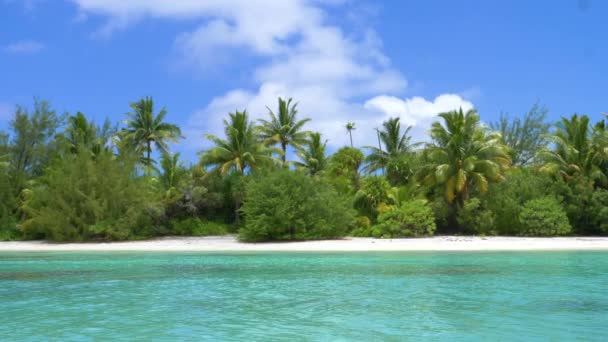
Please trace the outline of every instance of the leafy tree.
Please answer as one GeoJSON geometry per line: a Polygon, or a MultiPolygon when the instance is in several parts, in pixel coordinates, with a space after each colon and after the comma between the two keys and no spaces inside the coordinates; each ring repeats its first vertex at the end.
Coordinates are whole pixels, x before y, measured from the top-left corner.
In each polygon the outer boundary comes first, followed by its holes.
{"type": "Polygon", "coordinates": [[[48,168],[46,173],[30,188],[25,191],[25,198],[22,208],[26,218],[21,227],[27,237],[40,238],[61,241],[77,241],[94,239],[119,240],[155,235],[155,221],[160,212],[152,187],[146,182],[147,178],[133,178],[133,163],[117,159],[109,153],[103,153],[94,158],[87,154],[68,155],[57,160],[48,168]]]}
{"type": "Polygon", "coordinates": [[[298,109],[297,111],[297,103],[293,103],[291,98],[286,101],[279,97],[278,102],[278,110],[276,114],[268,107],[270,120],[260,120],[261,125],[260,128],[261,136],[268,145],[280,144],[281,150],[281,158],[283,166],[287,165],[286,160],[287,146],[290,145],[298,149],[302,144],[306,143],[306,138],[309,132],[302,130],[304,125],[311,119],[307,119],[297,120],[298,109]]]}
{"type": "Polygon", "coordinates": [[[352,131],[356,129],[355,123],[353,122],[348,122],[345,126],[346,129],[349,135],[350,139],[351,148],[354,148],[352,136],[352,131]]]}
{"type": "Polygon", "coordinates": [[[18,194],[24,186],[27,179],[31,177],[42,175],[45,166],[49,163],[57,148],[54,139],[57,132],[65,120],[65,115],[58,115],[51,107],[50,103],[47,101],[35,99],[33,110],[31,113],[24,107],[18,106],[13,119],[10,123],[12,134],[9,159],[11,171],[11,177],[15,193],[18,194]]]}
{"type": "MultiPolygon", "coordinates": [[[[522,168],[513,168],[507,173],[505,181],[491,185],[488,193],[484,196],[483,201],[480,205],[481,208],[487,208],[494,216],[494,228],[498,234],[507,235],[518,235],[523,229],[520,224],[519,217],[524,204],[528,201],[540,197],[548,197],[562,198],[570,192],[569,188],[561,179],[555,180],[551,176],[536,172],[532,169],[524,167],[522,168]]],[[[481,214],[478,212],[473,215],[481,214]]]]}
{"type": "Polygon", "coordinates": [[[578,176],[582,176],[604,184],[608,181],[606,169],[602,167],[608,160],[608,151],[607,132],[601,124],[592,129],[589,123],[589,117],[585,115],[581,116],[575,114],[569,118],[563,118],[557,125],[557,129],[549,138],[553,145],[541,149],[538,154],[543,163],[541,171],[551,174],[561,175],[564,179],[568,180],[578,176]]]}
{"type": "Polygon", "coordinates": [[[529,236],[556,236],[567,235],[571,233],[571,227],[565,212],[557,200],[551,197],[541,197],[526,202],[519,217],[522,228],[520,235],[529,236]]]}
{"type": "Polygon", "coordinates": [[[444,125],[438,122],[432,124],[431,133],[432,143],[427,146],[425,153],[425,163],[418,173],[418,179],[426,186],[442,186],[445,199],[452,207],[450,215],[450,224],[456,226],[456,209],[462,207],[474,189],[485,194],[490,183],[502,181],[504,177],[504,170],[510,166],[510,159],[507,147],[502,144],[500,133],[490,132],[480,124],[479,117],[476,111],[470,110],[466,113],[461,110],[438,114],[444,121],[444,125]]]}
{"type": "Polygon", "coordinates": [[[169,149],[168,142],[176,142],[182,137],[181,131],[177,125],[164,122],[167,112],[164,106],[156,115],[154,112],[154,103],[152,97],[145,97],[136,102],[130,104],[133,112],[127,113],[129,118],[125,121],[127,126],[121,133],[127,144],[139,154],[143,155],[142,161],[145,166],[152,166],[153,162],[151,156],[153,143],[162,153],[168,153],[169,149]]]}
{"type": "Polygon", "coordinates": [[[242,175],[261,166],[273,164],[275,160],[272,156],[272,152],[278,152],[273,148],[267,147],[259,141],[253,126],[248,119],[248,115],[246,111],[241,112],[237,111],[229,114],[229,121],[224,120],[225,131],[226,139],[222,139],[210,134],[205,135],[207,139],[214,143],[215,146],[205,151],[201,152],[200,164],[205,167],[211,166],[214,171],[218,172],[222,175],[226,175],[233,170],[242,175]]]}
{"type": "Polygon", "coordinates": [[[314,176],[325,170],[327,163],[326,153],[325,153],[327,141],[322,141],[321,134],[312,132],[304,144],[306,148],[302,147],[298,149],[297,155],[301,160],[301,162],[296,162],[296,167],[306,170],[307,174],[314,176]]]}
{"type": "Polygon", "coordinates": [[[546,136],[551,125],[545,122],[548,110],[537,103],[521,118],[511,118],[507,115],[501,113],[499,120],[497,122],[491,123],[490,127],[494,130],[500,132],[506,146],[510,148],[510,153],[513,165],[518,166],[528,165],[532,162],[537,151],[542,147],[546,145],[546,136]]]}
{"type": "Polygon", "coordinates": [[[308,177],[302,173],[285,170],[277,170],[261,177],[256,177],[247,184],[246,197],[242,210],[245,218],[245,225],[239,230],[239,239],[246,241],[300,240],[336,238],[344,236],[349,228],[353,226],[355,221],[355,214],[351,207],[349,202],[335,192],[334,188],[319,179],[308,177]]]}
{"type": "Polygon", "coordinates": [[[383,130],[379,131],[379,137],[385,147],[385,151],[378,147],[368,146],[364,147],[371,151],[365,159],[366,166],[364,170],[370,174],[379,170],[386,170],[386,174],[392,185],[405,184],[412,175],[412,168],[410,164],[413,156],[413,148],[417,145],[411,143],[411,137],[409,133],[411,126],[409,126],[402,132],[399,118],[393,118],[383,122],[383,130]]]}
{"type": "Polygon", "coordinates": [[[359,174],[364,157],[363,153],[358,148],[344,147],[333,154],[329,159],[327,177],[330,183],[336,187],[340,193],[344,194],[356,192],[359,188],[360,172],[359,174]]]}

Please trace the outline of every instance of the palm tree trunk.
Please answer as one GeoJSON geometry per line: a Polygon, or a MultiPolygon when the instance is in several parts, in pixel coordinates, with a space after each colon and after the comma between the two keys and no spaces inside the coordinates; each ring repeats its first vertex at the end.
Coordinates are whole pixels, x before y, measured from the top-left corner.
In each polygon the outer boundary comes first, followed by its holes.
{"type": "Polygon", "coordinates": [[[146,163],[147,161],[148,165],[151,165],[151,159],[150,161],[151,155],[151,142],[149,139],[147,142],[147,158],[146,163]]]}
{"type": "Polygon", "coordinates": [[[286,144],[282,142],[281,144],[282,152],[283,152],[282,157],[282,166],[285,167],[286,167],[286,150],[287,144],[286,144]]]}
{"type": "Polygon", "coordinates": [[[349,130],[350,141],[351,147],[352,148],[354,148],[352,137],[352,132],[349,130]]]}

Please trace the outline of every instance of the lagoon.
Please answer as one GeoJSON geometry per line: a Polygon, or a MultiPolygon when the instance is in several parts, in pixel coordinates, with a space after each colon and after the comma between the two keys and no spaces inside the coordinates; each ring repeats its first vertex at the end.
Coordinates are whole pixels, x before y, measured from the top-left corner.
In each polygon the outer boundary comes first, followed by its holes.
{"type": "Polygon", "coordinates": [[[600,341],[608,339],[608,252],[602,251],[530,252],[382,252],[312,253],[266,252],[236,253],[124,252],[0,252],[0,340],[214,340],[305,340],[316,341],[367,340],[579,340],[600,341]]]}

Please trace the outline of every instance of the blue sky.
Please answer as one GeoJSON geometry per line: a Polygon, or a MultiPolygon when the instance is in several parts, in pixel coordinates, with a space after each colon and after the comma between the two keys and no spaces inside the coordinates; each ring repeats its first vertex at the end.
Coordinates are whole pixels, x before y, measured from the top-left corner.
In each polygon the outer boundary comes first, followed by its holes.
{"type": "Polygon", "coordinates": [[[345,0],[313,1],[186,0],[180,1],[128,0],[0,0],[0,128],[6,127],[15,104],[31,104],[33,95],[50,100],[58,111],[81,111],[99,121],[108,117],[114,121],[122,120],[130,102],[147,95],[153,96],[157,105],[168,107],[168,120],[181,125],[187,139],[174,148],[193,160],[195,152],[207,146],[202,133],[221,134],[221,121],[228,111],[247,108],[254,119],[266,115],[265,105],[275,108],[277,96],[293,97],[300,102],[300,115],[314,119],[310,128],[323,132],[332,149],[348,143],[344,123],[355,120],[358,128],[354,135],[356,145],[374,144],[373,128],[390,116],[400,116],[404,122],[415,126],[414,135],[421,139],[438,112],[457,107],[477,107],[484,122],[494,121],[502,110],[518,116],[538,100],[549,108],[551,121],[578,111],[598,120],[608,109],[608,58],[608,29],[605,24],[608,2],[591,0],[527,1],[385,1],[345,0]]]}

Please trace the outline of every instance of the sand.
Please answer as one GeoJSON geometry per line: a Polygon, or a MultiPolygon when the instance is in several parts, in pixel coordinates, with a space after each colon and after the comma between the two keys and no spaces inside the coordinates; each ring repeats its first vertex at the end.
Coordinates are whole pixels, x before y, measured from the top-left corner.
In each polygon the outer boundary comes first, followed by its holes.
{"type": "Polygon", "coordinates": [[[102,243],[53,243],[41,241],[0,242],[0,251],[9,252],[19,251],[36,252],[59,251],[191,251],[214,252],[281,251],[289,252],[294,251],[327,252],[372,251],[524,251],[547,250],[608,250],[608,237],[573,237],[539,238],[444,236],[427,238],[401,239],[348,238],[340,240],[332,240],[278,243],[241,243],[231,236],[222,236],[218,237],[170,237],[141,241],[102,243]]]}

